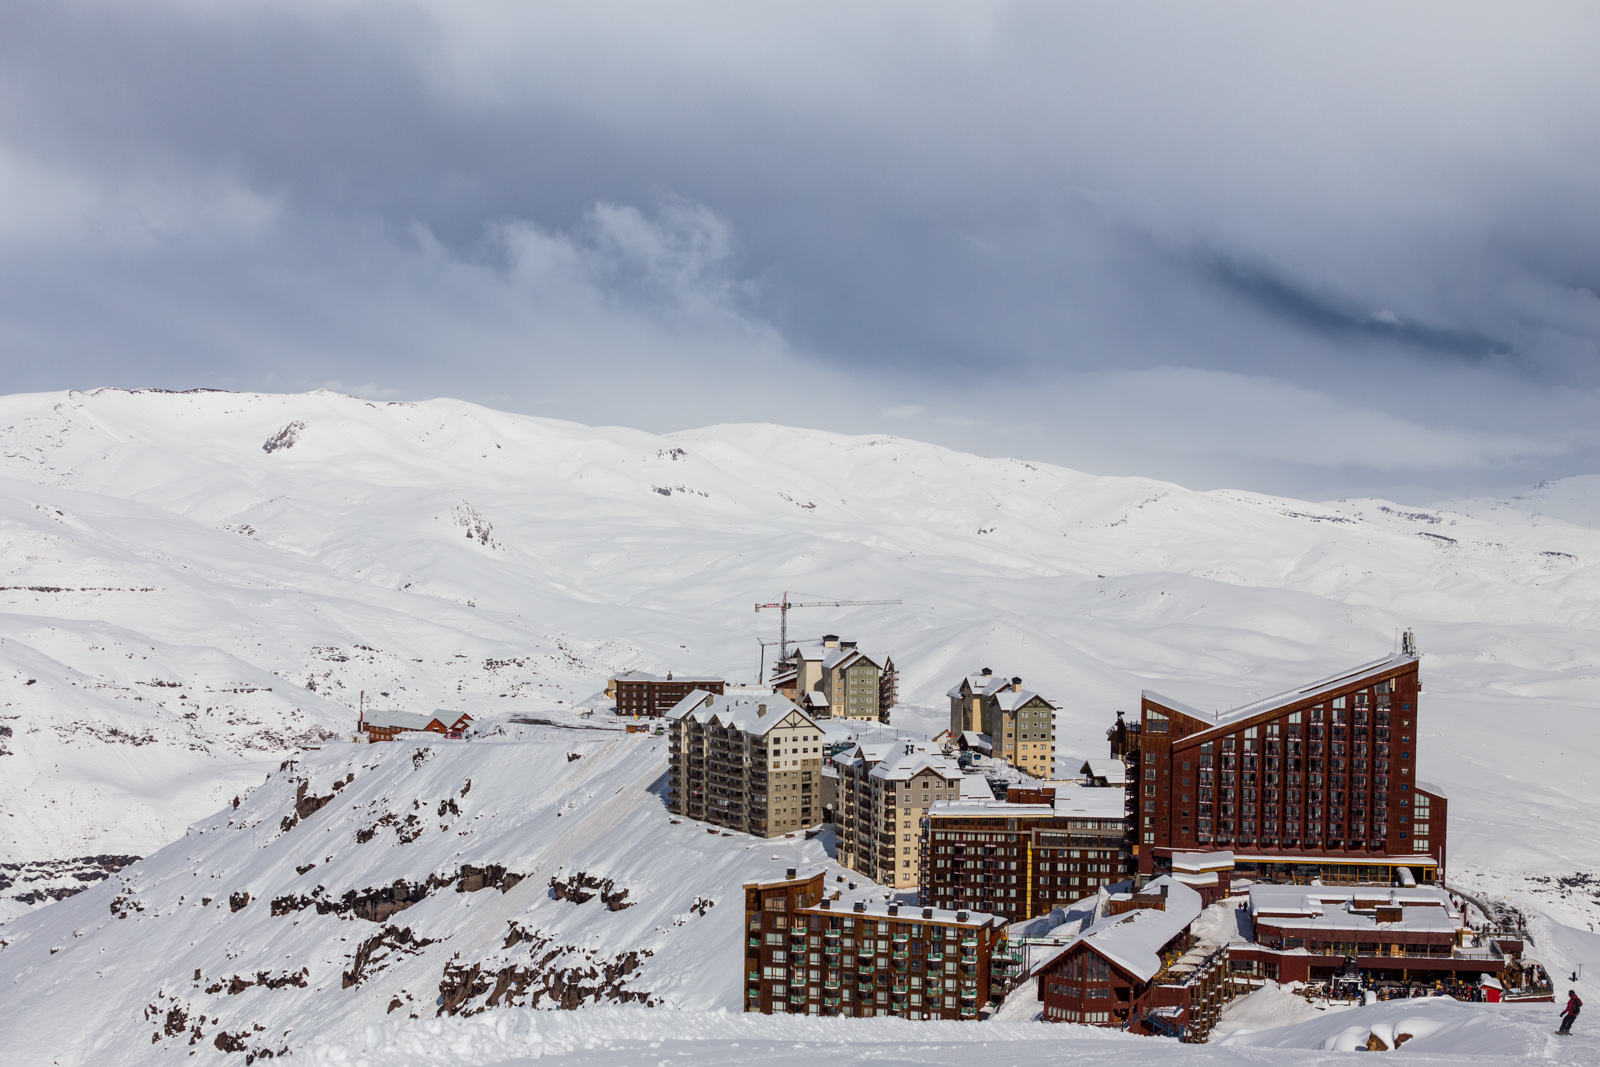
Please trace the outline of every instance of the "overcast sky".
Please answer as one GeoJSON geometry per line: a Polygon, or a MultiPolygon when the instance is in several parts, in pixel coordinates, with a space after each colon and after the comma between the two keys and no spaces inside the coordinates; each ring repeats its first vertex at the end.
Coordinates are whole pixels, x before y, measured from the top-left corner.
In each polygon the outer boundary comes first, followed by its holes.
{"type": "Polygon", "coordinates": [[[1412,499],[1596,470],[1600,454],[1600,8],[1577,4],[1140,4],[830,3],[518,4],[215,0],[10,0],[0,8],[0,355],[5,391],[142,385],[299,391],[323,386],[387,399],[453,396],[532,414],[661,430],[745,420],[895,434],[1103,472],[1325,497],[1384,487],[1412,499]]]}

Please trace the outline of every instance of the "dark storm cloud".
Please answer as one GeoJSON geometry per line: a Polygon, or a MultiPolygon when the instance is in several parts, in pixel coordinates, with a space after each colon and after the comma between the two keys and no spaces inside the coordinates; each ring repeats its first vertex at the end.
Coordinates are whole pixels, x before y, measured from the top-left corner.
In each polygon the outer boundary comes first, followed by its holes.
{"type": "Polygon", "coordinates": [[[527,5],[329,2],[18,3],[0,15],[0,354],[10,390],[111,384],[293,389],[324,385],[402,396],[452,394],[538,414],[665,429],[717,421],[775,420],[849,431],[884,430],[1115,472],[1305,491],[1390,482],[1491,485],[1582,470],[1594,462],[1593,408],[1600,385],[1600,225],[1589,205],[1600,167],[1593,13],[1581,8],[1370,7],[965,5],[527,5]]]}
{"type": "Polygon", "coordinates": [[[1402,322],[1390,312],[1363,310],[1350,301],[1315,293],[1262,265],[1242,263],[1221,257],[1211,257],[1200,264],[1202,271],[1224,287],[1268,313],[1307,330],[1332,338],[1356,342],[1368,341],[1391,342],[1409,349],[1475,359],[1512,354],[1509,343],[1469,330],[1453,330],[1402,322]]]}

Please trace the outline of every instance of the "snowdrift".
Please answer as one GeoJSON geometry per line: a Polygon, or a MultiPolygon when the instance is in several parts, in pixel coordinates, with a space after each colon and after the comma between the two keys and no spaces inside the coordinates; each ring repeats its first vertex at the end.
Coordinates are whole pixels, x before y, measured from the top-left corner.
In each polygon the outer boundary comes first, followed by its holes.
{"type": "Polygon", "coordinates": [[[1593,1053],[1595,1044],[1585,1037],[1556,1047],[1553,1033],[1558,1009],[1552,1005],[1499,1005],[1464,1003],[1442,997],[1379,1003],[1353,1008],[1292,1025],[1254,1032],[1239,1029],[1219,1040],[1219,1047],[1249,1047],[1344,1052],[1369,1050],[1447,1056],[1504,1056],[1531,1060],[1555,1049],[1581,1056],[1593,1053]]]}

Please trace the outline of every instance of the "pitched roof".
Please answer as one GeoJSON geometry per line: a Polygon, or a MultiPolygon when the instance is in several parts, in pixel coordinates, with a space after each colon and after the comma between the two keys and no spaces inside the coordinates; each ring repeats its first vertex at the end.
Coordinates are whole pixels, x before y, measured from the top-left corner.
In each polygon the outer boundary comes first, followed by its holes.
{"type": "Polygon", "coordinates": [[[761,736],[782,723],[791,713],[813,728],[818,724],[789,699],[776,694],[755,697],[745,696],[721,696],[695,689],[665,713],[665,719],[680,720],[686,717],[704,724],[715,723],[725,728],[737,729],[747,734],[761,736]]]}
{"type": "MultiPolygon", "coordinates": [[[[390,728],[404,730],[425,730],[429,725],[438,720],[438,715],[396,711],[366,711],[361,718],[368,727],[390,728]]],[[[455,720],[442,720],[439,725],[444,726],[447,722],[455,720]]]]}
{"type": "Polygon", "coordinates": [[[1204,721],[1212,719],[1212,724],[1189,738],[1196,737],[1293,704],[1310,701],[1339,689],[1360,685],[1363,681],[1375,678],[1416,662],[1416,657],[1409,654],[1400,654],[1371,662],[1347,671],[1231,709],[1214,717],[1149,690],[1143,691],[1142,696],[1151,702],[1204,721]]]}
{"type": "Polygon", "coordinates": [[[1122,760],[1113,758],[1091,758],[1086,760],[1078,773],[1091,777],[1106,779],[1108,783],[1117,782],[1127,782],[1127,768],[1122,760]]]}
{"type": "Polygon", "coordinates": [[[1052,710],[1056,710],[1054,705],[1037,693],[1027,689],[1017,690],[1008,688],[995,694],[990,697],[1002,711],[1009,712],[1015,711],[1036,699],[1052,710]]]}
{"type": "Polygon", "coordinates": [[[947,696],[954,699],[963,698],[963,686],[973,695],[987,696],[1010,683],[1009,678],[995,673],[986,674],[980,671],[969,674],[947,692],[947,696]]]}
{"type": "Polygon", "coordinates": [[[1189,926],[1201,913],[1201,898],[1195,890],[1167,876],[1162,876],[1148,884],[1141,893],[1156,891],[1166,886],[1165,909],[1143,908],[1102,919],[1089,927],[1056,953],[1045,960],[1036,970],[1041,971],[1085,944],[1146,983],[1161,970],[1160,949],[1189,926]]]}

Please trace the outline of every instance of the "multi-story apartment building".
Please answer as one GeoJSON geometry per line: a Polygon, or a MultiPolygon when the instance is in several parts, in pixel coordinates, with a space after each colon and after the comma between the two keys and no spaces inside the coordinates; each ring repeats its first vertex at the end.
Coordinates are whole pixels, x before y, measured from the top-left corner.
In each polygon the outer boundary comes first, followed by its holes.
{"type": "Polygon", "coordinates": [[[694,691],[667,713],[669,746],[668,807],[676,814],[764,837],[773,837],[815,826],[822,821],[821,776],[823,731],[799,708],[782,696],[732,697],[694,691]]]}
{"type": "Polygon", "coordinates": [[[608,680],[606,695],[614,701],[617,715],[660,717],[695,690],[722,695],[725,689],[725,680],[709,677],[675,677],[670,670],[664,678],[642,671],[625,671],[608,680]]]}
{"type": "Polygon", "coordinates": [[[947,692],[950,703],[950,736],[955,737],[965,732],[983,732],[984,704],[988,697],[1010,685],[1007,680],[986,667],[965,677],[947,692]]]}
{"type": "Polygon", "coordinates": [[[918,886],[921,822],[933,803],[958,799],[979,789],[984,796],[993,796],[983,779],[965,775],[958,763],[925,742],[872,742],[860,744],[834,757],[833,764],[838,776],[836,819],[838,862],[880,884],[897,888],[918,886]]]}
{"type": "Polygon", "coordinates": [[[998,916],[887,903],[879,899],[845,899],[841,892],[827,893],[826,870],[802,873],[790,868],[782,880],[745,884],[745,1011],[864,1017],[890,1015],[911,1019],[975,1019],[991,997],[991,963],[1003,943],[1004,925],[998,916]]]}
{"type": "Polygon", "coordinates": [[[819,643],[795,646],[790,658],[773,681],[774,691],[785,694],[815,716],[845,719],[863,719],[887,722],[892,708],[897,701],[897,674],[891,658],[885,656],[881,663],[861,652],[854,641],[843,641],[836,635],[825,635],[819,643]]]}
{"type": "Polygon", "coordinates": [[[1425,881],[1438,879],[1445,865],[1447,800],[1438,790],[1416,780],[1420,733],[1418,660],[1409,633],[1403,653],[1213,716],[1147,690],[1142,696],[1139,729],[1126,732],[1137,763],[1130,798],[1137,806],[1137,866],[1142,877],[1169,870],[1172,852],[1231,849],[1237,862],[1260,877],[1390,884],[1403,866],[1425,881]]]}
{"type": "Polygon", "coordinates": [[[989,667],[965,677],[947,692],[950,703],[950,729],[952,738],[974,730],[989,737],[992,754],[1037,777],[1048,779],[1053,777],[1055,742],[1054,719],[1056,708],[1039,694],[1023,689],[1020,676],[1007,679],[995,675],[989,667]]]}
{"type": "Polygon", "coordinates": [[[1129,877],[1130,857],[1123,790],[1073,785],[1011,790],[1007,801],[988,799],[936,802],[929,808],[922,837],[921,901],[942,908],[970,908],[1000,914],[1010,923],[1042,915],[1129,877]]]}

